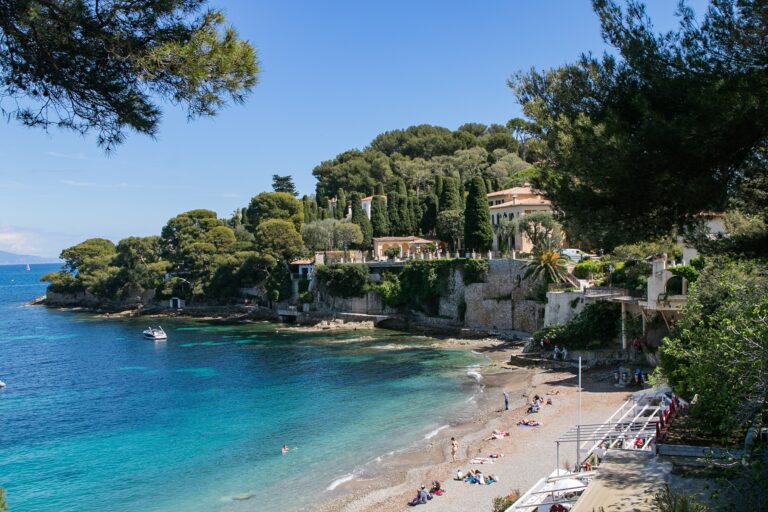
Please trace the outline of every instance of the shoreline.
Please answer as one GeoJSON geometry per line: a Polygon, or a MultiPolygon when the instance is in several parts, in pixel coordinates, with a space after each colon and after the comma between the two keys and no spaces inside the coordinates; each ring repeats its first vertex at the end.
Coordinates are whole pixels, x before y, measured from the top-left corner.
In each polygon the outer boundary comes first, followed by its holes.
{"type": "MultiPolygon", "coordinates": [[[[446,493],[425,505],[435,510],[460,512],[472,508],[491,510],[494,497],[505,496],[516,490],[524,492],[539,479],[551,473],[556,467],[556,439],[575,423],[578,395],[574,372],[539,368],[528,368],[508,364],[509,356],[520,351],[520,347],[512,347],[500,340],[487,339],[455,344],[452,348],[464,347],[488,355],[490,362],[479,368],[484,388],[472,420],[444,425],[425,436],[422,442],[394,455],[372,475],[338,475],[329,495],[310,510],[317,512],[391,512],[404,510],[420,485],[429,485],[434,480],[440,481],[446,493]],[[465,472],[470,468],[481,469],[484,473],[498,475],[501,482],[488,486],[479,486],[453,480],[458,468],[465,472]],[[525,414],[528,400],[533,394],[548,395],[553,398],[553,404],[543,406],[539,414],[525,414]],[[485,457],[494,452],[502,452],[505,457],[495,460],[493,465],[469,464],[474,457],[485,457]],[[516,422],[525,417],[531,417],[541,422],[541,426],[532,428],[517,427],[516,422]],[[450,462],[450,437],[456,437],[459,443],[457,462],[450,462]],[[494,429],[508,431],[511,436],[498,440],[486,439],[494,429]],[[503,389],[510,393],[510,410],[503,411],[503,389]]],[[[582,413],[583,422],[601,422],[625,401],[628,393],[613,387],[608,369],[584,371],[582,390],[584,401],[582,413]]],[[[576,454],[568,453],[561,457],[561,467],[567,462],[574,463],[576,454]]]]}

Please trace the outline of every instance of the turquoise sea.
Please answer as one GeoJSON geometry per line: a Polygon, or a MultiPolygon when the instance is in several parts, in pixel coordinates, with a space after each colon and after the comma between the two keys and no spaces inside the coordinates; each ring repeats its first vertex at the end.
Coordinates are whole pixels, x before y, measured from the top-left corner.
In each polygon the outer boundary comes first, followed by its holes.
{"type": "Polygon", "coordinates": [[[471,402],[480,390],[467,371],[486,360],[469,352],[431,349],[432,339],[379,330],[344,333],[296,333],[268,323],[232,326],[168,319],[161,321],[170,338],[162,343],[141,338],[149,320],[105,319],[82,313],[51,310],[24,304],[45,292],[39,277],[57,265],[33,265],[28,273],[23,266],[0,266],[0,379],[8,385],[0,391],[0,487],[6,488],[10,512],[171,511],[289,511],[306,509],[333,496],[333,486],[345,478],[374,474],[386,455],[417,447],[438,428],[471,415],[471,402]],[[293,449],[284,457],[279,450],[284,443],[293,449]]]}

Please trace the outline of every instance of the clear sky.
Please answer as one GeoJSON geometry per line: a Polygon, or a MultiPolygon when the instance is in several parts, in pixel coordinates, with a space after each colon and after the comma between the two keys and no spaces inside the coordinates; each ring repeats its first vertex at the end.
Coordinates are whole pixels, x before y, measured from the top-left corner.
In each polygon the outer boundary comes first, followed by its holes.
{"type": "MultiPolygon", "coordinates": [[[[212,208],[222,217],[245,205],[254,194],[270,189],[272,173],[293,175],[301,194],[314,192],[313,166],[350,148],[362,148],[380,132],[426,123],[454,129],[465,122],[502,123],[521,114],[506,80],[516,70],[553,67],[576,59],[581,51],[600,53],[606,50],[589,0],[392,0],[375,2],[359,0],[297,1],[210,0],[210,6],[222,8],[241,34],[257,47],[261,64],[260,82],[244,106],[229,107],[216,117],[188,123],[183,112],[168,106],[156,140],[134,134],[109,157],[95,145],[95,139],[53,129],[49,134],[0,120],[0,250],[49,256],[88,237],[104,237],[117,241],[124,236],[157,234],[170,217],[193,208],[212,208]]],[[[658,29],[673,28],[676,0],[649,0],[648,7],[658,29]]],[[[692,2],[700,13],[704,0],[692,2]]]]}

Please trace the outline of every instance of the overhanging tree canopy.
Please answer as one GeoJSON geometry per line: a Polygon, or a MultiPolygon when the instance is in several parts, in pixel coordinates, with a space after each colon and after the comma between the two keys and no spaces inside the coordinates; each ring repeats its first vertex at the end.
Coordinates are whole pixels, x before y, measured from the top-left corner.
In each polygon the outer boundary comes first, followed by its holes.
{"type": "Polygon", "coordinates": [[[765,197],[767,186],[765,150],[768,140],[768,51],[765,39],[768,23],[763,2],[746,0],[713,0],[698,24],[691,10],[682,4],[679,29],[666,34],[656,34],[640,2],[630,1],[623,11],[612,0],[592,0],[600,20],[604,39],[618,51],[619,57],[584,55],[574,64],[543,72],[533,71],[516,75],[510,82],[527,116],[533,120],[544,146],[538,166],[543,170],[537,184],[564,214],[567,231],[590,243],[608,248],[616,244],[669,233],[674,227],[686,224],[702,211],[721,211],[739,199],[753,207],[759,206],[758,197],[765,197]]]}
{"type": "Polygon", "coordinates": [[[56,126],[84,133],[97,131],[99,144],[109,150],[124,140],[126,131],[131,130],[152,136],[156,134],[161,114],[158,99],[184,106],[190,118],[213,115],[229,101],[240,104],[257,82],[258,64],[255,50],[249,42],[239,39],[234,29],[226,26],[223,13],[204,9],[206,0],[89,0],[73,1],[51,0],[1,0],[0,5],[0,106],[4,113],[26,125],[45,128],[56,126]]]}

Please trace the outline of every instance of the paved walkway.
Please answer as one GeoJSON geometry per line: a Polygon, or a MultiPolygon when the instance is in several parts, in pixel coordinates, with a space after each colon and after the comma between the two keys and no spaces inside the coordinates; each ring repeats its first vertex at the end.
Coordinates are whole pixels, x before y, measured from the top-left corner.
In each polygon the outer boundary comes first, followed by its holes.
{"type": "Polygon", "coordinates": [[[597,469],[598,474],[570,512],[591,512],[603,509],[607,512],[617,511],[626,512],[652,512],[658,509],[652,505],[654,496],[668,480],[671,464],[662,463],[649,452],[610,450],[597,469]]]}

